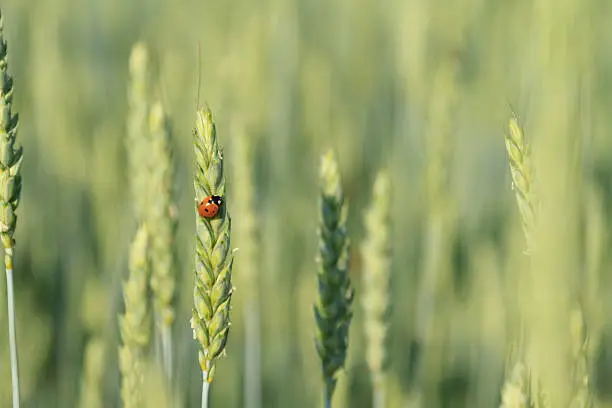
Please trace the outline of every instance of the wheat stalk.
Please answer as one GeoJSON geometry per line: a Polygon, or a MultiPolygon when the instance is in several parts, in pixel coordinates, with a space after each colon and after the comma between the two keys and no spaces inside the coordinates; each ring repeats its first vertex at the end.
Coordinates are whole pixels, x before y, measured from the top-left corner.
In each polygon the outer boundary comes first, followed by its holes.
{"type": "Polygon", "coordinates": [[[147,228],[144,224],[139,228],[133,241],[130,253],[129,278],[123,285],[125,308],[125,312],[119,319],[120,332],[123,345],[119,348],[119,361],[122,378],[121,391],[124,408],[134,408],[142,406],[142,400],[143,366],[145,362],[145,352],[150,340],[150,314],[148,304],[148,260],[147,255],[149,240],[147,228]]]}
{"type": "Polygon", "coordinates": [[[318,230],[319,244],[317,280],[318,280],[319,295],[314,311],[316,322],[316,348],[322,363],[322,371],[324,383],[324,403],[326,408],[330,407],[337,380],[337,372],[344,366],[348,347],[349,328],[352,317],[352,306],[354,293],[348,272],[349,244],[346,227],[347,219],[347,206],[345,202],[338,167],[333,153],[329,151],[321,160],[320,174],[319,223],[318,230]]]}
{"type": "Polygon", "coordinates": [[[390,250],[390,199],[391,187],[390,178],[387,172],[383,171],[378,174],[373,187],[372,203],[365,216],[365,224],[367,239],[361,244],[361,251],[363,263],[363,286],[364,290],[361,304],[364,310],[364,327],[367,344],[366,357],[373,386],[373,408],[381,408],[385,407],[385,390],[386,346],[389,304],[390,250]]]}
{"type": "Polygon", "coordinates": [[[87,344],[85,348],[83,362],[83,375],[81,387],[81,392],[79,404],[79,408],[103,408],[103,404],[102,385],[105,366],[106,352],[105,347],[106,347],[104,339],[100,336],[94,336],[87,344]]]}
{"type": "MultiPolygon", "coordinates": [[[[215,218],[203,218],[196,212],[196,247],[195,266],[194,307],[191,322],[194,338],[199,344],[199,361],[203,376],[202,399],[202,407],[207,407],[209,386],[214,377],[216,360],[224,353],[230,327],[230,303],[233,289],[231,280],[234,255],[230,245],[231,229],[231,218],[224,203],[215,218]]],[[[197,113],[197,119],[194,134],[194,145],[196,160],[194,183],[196,198],[196,206],[205,196],[214,195],[223,197],[225,203],[227,203],[222,149],[217,140],[215,125],[209,109],[200,109],[197,113]]]]}
{"type": "Polygon", "coordinates": [[[5,254],[4,259],[7,283],[7,293],[10,353],[13,408],[18,408],[20,404],[20,397],[17,344],[13,274],[14,235],[17,218],[15,212],[19,204],[21,188],[21,180],[22,148],[16,144],[18,121],[18,115],[12,113],[13,88],[13,78],[8,74],[7,45],[3,32],[3,25],[4,17],[0,11],[0,232],[5,254]]]}
{"type": "Polygon", "coordinates": [[[150,168],[148,184],[148,190],[153,198],[148,204],[148,218],[147,223],[150,231],[151,287],[154,298],[154,308],[156,319],[156,325],[160,333],[162,348],[163,365],[168,379],[172,378],[172,347],[171,330],[174,319],[173,300],[175,289],[175,270],[173,244],[176,227],[176,221],[172,215],[172,188],[173,166],[169,140],[170,134],[170,125],[161,104],[156,102],[151,108],[149,121],[150,139],[150,159],[153,164],[150,168]]]}

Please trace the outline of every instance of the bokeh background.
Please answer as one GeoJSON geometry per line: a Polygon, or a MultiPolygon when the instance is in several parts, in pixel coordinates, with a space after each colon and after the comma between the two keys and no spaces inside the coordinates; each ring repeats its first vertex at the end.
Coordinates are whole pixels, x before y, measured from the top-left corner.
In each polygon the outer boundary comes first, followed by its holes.
{"type": "MultiPolygon", "coordinates": [[[[256,262],[245,266],[237,253],[234,272],[233,322],[226,358],[220,361],[212,391],[212,407],[243,407],[245,330],[242,270],[255,269],[261,327],[261,407],[312,407],[321,404],[320,367],[313,344],[318,164],[328,147],[336,150],[350,207],[351,275],[358,291],[347,365],[334,400],[338,407],[371,407],[371,390],[364,352],[359,243],[364,240],[363,217],[377,170],[388,168],[393,180],[392,213],[393,251],[387,390],[389,407],[498,407],[509,347],[517,331],[519,310],[524,310],[532,327],[543,327],[536,340],[543,367],[562,368],[560,355],[571,346],[570,313],[575,302],[582,305],[593,346],[589,359],[591,391],[601,406],[611,406],[612,383],[606,312],[612,307],[607,242],[612,199],[612,3],[604,0],[361,0],[164,1],[160,0],[3,0],[1,4],[20,121],[19,137],[25,149],[24,185],[16,235],[16,276],[19,346],[24,407],[120,407],[117,314],[122,311],[121,281],[126,278],[128,246],[136,228],[130,199],[125,149],[129,53],[137,40],[147,44],[156,76],[155,89],[172,118],[176,197],[179,219],[175,345],[178,406],[199,406],[201,379],[190,328],[193,249],[192,131],[200,73],[200,99],[211,107],[228,157],[229,195],[247,181],[233,177],[233,138],[245,131],[255,144],[253,176],[258,237],[256,262]],[[546,243],[537,277],[528,276],[520,221],[508,169],[503,135],[514,109],[539,155],[537,174],[549,204],[541,234],[546,243]]],[[[4,281],[0,293],[0,406],[9,406],[10,390],[4,281]]],[[[244,214],[231,213],[236,226],[244,214]]]]}

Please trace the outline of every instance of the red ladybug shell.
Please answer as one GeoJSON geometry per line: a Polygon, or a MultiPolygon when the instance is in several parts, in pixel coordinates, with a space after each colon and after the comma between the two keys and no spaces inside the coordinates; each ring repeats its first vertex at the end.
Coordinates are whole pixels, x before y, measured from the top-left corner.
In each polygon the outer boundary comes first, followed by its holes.
{"type": "Polygon", "coordinates": [[[223,204],[223,200],[221,196],[212,195],[203,199],[200,203],[198,207],[198,211],[201,217],[206,218],[212,218],[216,216],[220,208],[223,204]]]}

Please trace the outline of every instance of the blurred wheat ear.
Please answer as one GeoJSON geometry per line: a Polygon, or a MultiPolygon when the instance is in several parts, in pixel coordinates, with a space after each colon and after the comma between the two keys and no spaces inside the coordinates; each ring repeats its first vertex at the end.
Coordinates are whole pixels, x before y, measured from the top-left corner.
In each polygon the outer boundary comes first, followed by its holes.
{"type": "Polygon", "coordinates": [[[146,351],[150,341],[150,313],[148,305],[148,263],[147,254],[149,242],[149,234],[144,224],[138,230],[132,244],[130,255],[129,276],[123,287],[125,306],[125,314],[119,318],[120,333],[123,345],[119,348],[119,361],[122,377],[121,392],[124,408],[131,408],[141,407],[143,399],[142,393],[143,373],[143,367],[146,361],[146,351]]]}
{"type": "Polygon", "coordinates": [[[156,103],[151,108],[149,121],[150,143],[150,158],[153,164],[150,169],[148,183],[149,195],[154,198],[148,203],[148,223],[150,232],[151,286],[153,292],[156,326],[160,333],[162,350],[163,366],[168,379],[172,379],[172,348],[171,329],[175,318],[172,304],[175,290],[175,269],[173,244],[176,227],[176,221],[172,216],[172,189],[173,165],[169,138],[170,134],[170,125],[161,103],[156,103]]]}
{"type": "MultiPolygon", "coordinates": [[[[534,229],[536,203],[533,182],[533,175],[529,147],[525,138],[524,133],[519,124],[516,115],[512,114],[505,137],[505,142],[512,181],[512,187],[515,193],[526,243],[526,254],[531,255],[534,249],[532,234],[534,229]]],[[[523,364],[525,333],[521,332],[514,341],[513,352],[508,359],[508,364],[513,366],[512,370],[507,372],[506,381],[503,388],[501,408],[541,407],[541,398],[537,398],[532,395],[530,372],[529,368],[523,364]]],[[[525,326],[522,322],[521,327],[525,326]]]]}
{"type": "Polygon", "coordinates": [[[19,204],[21,188],[21,167],[23,156],[21,147],[16,142],[18,123],[18,115],[12,113],[13,88],[13,78],[8,74],[7,45],[3,32],[4,17],[0,11],[0,227],[0,231],[5,255],[4,260],[7,283],[7,292],[11,373],[13,407],[17,408],[20,404],[20,396],[17,347],[13,274],[13,256],[15,243],[14,236],[17,218],[15,212],[19,204]]]}
{"type": "Polygon", "coordinates": [[[532,408],[533,404],[530,397],[528,372],[525,366],[520,362],[515,364],[503,387],[501,397],[502,399],[500,408],[532,408]]]}
{"type": "Polygon", "coordinates": [[[390,222],[391,182],[387,171],[381,171],[377,176],[374,184],[371,205],[365,216],[365,226],[367,237],[361,246],[361,251],[363,263],[363,292],[361,304],[364,310],[364,326],[367,345],[366,356],[373,387],[373,408],[382,408],[386,406],[385,390],[386,346],[389,307],[390,303],[389,299],[390,257],[390,222]]]}
{"type": "Polygon", "coordinates": [[[131,194],[135,207],[136,218],[140,222],[146,219],[150,200],[147,186],[150,163],[150,148],[148,123],[150,110],[149,89],[149,54],[143,43],[136,43],[132,50],[129,61],[129,80],[128,97],[129,113],[128,117],[126,146],[128,154],[128,161],[131,180],[130,179],[131,194]]]}
{"type": "Polygon", "coordinates": [[[512,187],[515,193],[524,233],[527,244],[527,253],[533,252],[533,240],[532,236],[534,227],[536,204],[534,189],[533,174],[529,146],[525,138],[523,131],[519,125],[517,117],[513,114],[509,122],[508,131],[505,136],[505,141],[512,181],[512,187]]]}
{"type": "Polygon", "coordinates": [[[242,125],[237,125],[239,129],[235,139],[233,161],[233,165],[235,185],[233,199],[233,207],[239,222],[236,226],[234,235],[240,249],[241,261],[237,275],[240,279],[239,287],[244,288],[241,293],[244,297],[244,342],[244,390],[245,408],[261,408],[261,370],[260,365],[261,345],[260,322],[260,298],[258,282],[259,274],[258,252],[260,248],[257,242],[257,220],[254,211],[256,207],[255,198],[255,189],[253,177],[254,159],[254,147],[253,136],[245,131],[242,125]]]}
{"type": "Polygon", "coordinates": [[[199,361],[203,375],[202,400],[202,407],[207,407],[209,388],[214,377],[216,360],[224,353],[230,327],[230,303],[233,290],[231,279],[234,256],[230,241],[231,235],[231,220],[227,207],[225,176],[223,169],[223,153],[218,141],[212,115],[209,109],[200,109],[197,113],[196,126],[193,139],[196,159],[194,186],[196,197],[196,207],[205,196],[214,195],[222,197],[223,201],[218,214],[212,218],[202,218],[196,211],[196,244],[195,267],[194,306],[191,324],[193,335],[199,346],[199,361]]]}
{"type": "Polygon", "coordinates": [[[337,380],[337,372],[344,367],[348,346],[349,328],[353,313],[352,308],[354,292],[348,273],[349,243],[346,226],[347,222],[347,206],[345,202],[337,163],[333,153],[329,151],[321,160],[320,174],[319,223],[318,229],[319,249],[317,258],[318,268],[317,275],[319,294],[314,310],[317,329],[316,336],[316,348],[322,363],[322,371],[324,383],[324,407],[330,407],[337,380]]]}
{"type": "Polygon", "coordinates": [[[170,122],[160,102],[151,103],[149,57],[147,49],[143,43],[137,43],[133,47],[129,62],[130,82],[128,93],[129,110],[128,131],[126,143],[131,181],[131,189],[137,223],[146,223],[149,229],[150,239],[147,256],[150,260],[150,283],[154,299],[154,312],[156,325],[155,346],[158,359],[169,381],[172,376],[172,349],[171,328],[174,321],[173,299],[175,290],[174,261],[173,245],[176,223],[172,216],[172,179],[174,170],[170,145],[170,122]]]}
{"type": "Polygon", "coordinates": [[[589,372],[591,368],[589,358],[589,338],[587,335],[586,324],[581,306],[576,308],[572,312],[570,319],[571,332],[573,343],[573,348],[572,353],[575,366],[573,375],[574,385],[574,392],[570,406],[572,408],[592,408],[595,404],[595,399],[590,389],[589,372]]]}

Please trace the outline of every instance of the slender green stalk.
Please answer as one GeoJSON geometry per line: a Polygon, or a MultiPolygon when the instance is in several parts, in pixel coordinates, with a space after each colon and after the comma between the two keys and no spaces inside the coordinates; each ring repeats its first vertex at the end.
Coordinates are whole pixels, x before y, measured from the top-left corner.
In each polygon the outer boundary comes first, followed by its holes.
{"type": "Polygon", "coordinates": [[[201,400],[201,407],[204,408],[208,408],[209,398],[209,392],[211,383],[207,380],[205,371],[204,373],[203,371],[202,393],[201,400]]]}
{"type": "Polygon", "coordinates": [[[373,389],[373,408],[381,408],[385,407],[386,345],[389,304],[390,246],[390,201],[391,185],[389,175],[384,171],[379,173],[375,181],[373,189],[372,205],[365,216],[365,223],[367,238],[361,247],[363,265],[363,284],[364,292],[361,304],[364,310],[364,325],[367,344],[366,358],[370,372],[373,389]]]}
{"type": "MultiPolygon", "coordinates": [[[[6,268],[7,290],[8,314],[9,336],[10,359],[11,363],[12,398],[13,408],[18,408],[20,405],[20,389],[19,382],[18,359],[17,342],[16,337],[15,308],[13,274],[13,270],[7,267],[6,268]]],[[[7,257],[5,257],[5,266],[7,261],[7,257]]]]}
{"type": "Polygon", "coordinates": [[[83,372],[79,408],[103,408],[103,404],[102,385],[106,359],[105,340],[100,336],[94,336],[87,344],[84,351],[83,372]]]}
{"type": "Polygon", "coordinates": [[[331,408],[332,404],[332,399],[334,391],[335,386],[335,382],[333,385],[330,383],[326,381],[325,383],[324,400],[324,408],[331,408]]]}
{"type": "Polygon", "coordinates": [[[172,187],[173,167],[170,143],[170,127],[169,122],[160,103],[156,103],[152,106],[149,119],[150,143],[150,158],[153,164],[150,169],[148,182],[148,186],[151,196],[156,198],[148,202],[148,221],[151,237],[150,255],[151,261],[151,278],[150,282],[154,298],[154,306],[156,325],[161,340],[162,364],[168,379],[172,379],[172,345],[171,330],[174,319],[173,300],[175,289],[175,269],[173,244],[176,227],[176,221],[171,214],[173,205],[172,198],[172,187]]]}
{"type": "Polygon", "coordinates": [[[13,258],[15,242],[14,237],[17,218],[15,212],[19,204],[21,188],[21,167],[23,156],[21,147],[16,145],[18,115],[12,113],[13,88],[13,79],[8,73],[7,44],[3,34],[3,16],[0,11],[0,232],[5,254],[4,260],[7,284],[7,291],[10,359],[11,363],[12,398],[13,408],[18,408],[20,404],[20,394],[18,360],[14,285],[13,278],[13,258]]]}
{"type": "MultiPolygon", "coordinates": [[[[218,213],[214,218],[203,218],[196,212],[196,237],[194,305],[191,322],[194,338],[199,346],[199,361],[203,375],[203,397],[207,396],[209,384],[213,381],[216,360],[224,353],[230,327],[230,305],[233,289],[231,280],[234,255],[230,245],[231,231],[231,220],[227,207],[225,176],[223,170],[223,156],[221,147],[218,142],[212,115],[209,109],[200,109],[197,113],[196,127],[194,131],[194,145],[196,160],[194,183],[196,198],[196,207],[201,200],[210,195],[216,195],[224,198],[218,213]]],[[[203,398],[201,406],[206,406],[207,402],[203,398]]]]}
{"type": "Polygon", "coordinates": [[[150,340],[150,313],[148,305],[148,262],[147,253],[149,242],[148,229],[144,225],[139,228],[132,245],[130,256],[129,276],[123,287],[125,306],[125,312],[119,319],[120,332],[123,345],[119,348],[119,361],[122,378],[121,392],[124,408],[137,408],[143,405],[142,385],[144,380],[143,368],[145,361],[145,352],[150,340]]]}
{"type": "Polygon", "coordinates": [[[425,407],[442,405],[440,394],[435,391],[435,385],[441,381],[444,375],[444,345],[449,337],[451,328],[450,316],[455,305],[452,274],[452,247],[457,228],[456,215],[456,201],[452,194],[453,176],[452,172],[454,152],[457,147],[455,140],[455,125],[460,97],[460,89],[457,79],[457,63],[449,60],[441,60],[433,70],[430,87],[431,97],[428,102],[428,112],[426,136],[426,145],[427,161],[424,173],[423,194],[426,210],[424,214],[423,257],[415,304],[415,340],[419,346],[417,362],[414,368],[415,381],[408,397],[410,401],[421,401],[425,407]]]}
{"type": "Polygon", "coordinates": [[[321,160],[320,174],[319,223],[318,229],[319,243],[319,252],[317,258],[318,268],[317,275],[319,295],[314,311],[317,329],[315,343],[317,351],[322,363],[322,371],[325,390],[324,394],[325,406],[330,407],[337,380],[337,372],[344,366],[348,347],[349,328],[353,313],[352,308],[354,293],[348,272],[349,244],[346,227],[347,219],[347,206],[345,202],[338,167],[333,153],[329,151],[321,160]]]}

